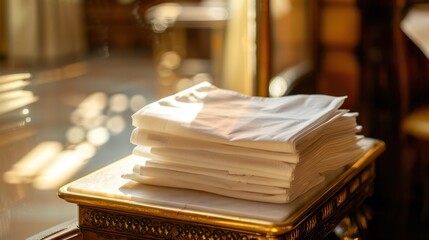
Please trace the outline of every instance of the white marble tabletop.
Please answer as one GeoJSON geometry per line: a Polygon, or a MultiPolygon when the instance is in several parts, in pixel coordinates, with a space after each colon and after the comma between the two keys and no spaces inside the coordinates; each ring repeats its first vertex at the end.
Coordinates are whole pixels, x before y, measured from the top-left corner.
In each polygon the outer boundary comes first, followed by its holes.
{"type": "MultiPolygon", "coordinates": [[[[238,218],[246,222],[257,222],[264,225],[274,225],[285,222],[293,213],[304,206],[309,206],[310,201],[316,201],[332,184],[345,170],[339,171],[330,175],[326,181],[290,203],[286,204],[275,204],[243,200],[197,191],[145,185],[141,184],[122,178],[121,175],[130,171],[133,167],[141,158],[130,155],[108,166],[63,187],[60,191],[69,195],[76,194],[90,198],[110,199],[112,201],[125,201],[131,204],[167,209],[182,214],[189,212],[205,214],[216,216],[232,216],[236,219],[238,218]]],[[[376,141],[372,139],[365,139],[364,147],[369,150],[376,141]]]]}

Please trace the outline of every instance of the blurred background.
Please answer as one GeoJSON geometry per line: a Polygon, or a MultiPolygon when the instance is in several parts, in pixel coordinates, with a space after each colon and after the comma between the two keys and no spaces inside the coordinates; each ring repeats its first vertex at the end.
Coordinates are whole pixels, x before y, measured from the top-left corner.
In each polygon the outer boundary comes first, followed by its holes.
{"type": "Polygon", "coordinates": [[[377,177],[373,196],[367,202],[373,216],[368,229],[368,239],[427,239],[429,234],[429,111],[426,104],[429,99],[429,0],[320,0],[185,0],[181,1],[145,0],[0,0],[0,239],[25,239],[48,228],[77,217],[77,207],[57,197],[59,187],[130,154],[134,146],[128,141],[132,129],[130,115],[148,103],[203,81],[209,81],[218,86],[251,95],[274,97],[300,93],[316,93],[348,96],[344,107],[359,113],[358,121],[363,127],[363,135],[384,140],[388,148],[376,162],[377,177]]]}

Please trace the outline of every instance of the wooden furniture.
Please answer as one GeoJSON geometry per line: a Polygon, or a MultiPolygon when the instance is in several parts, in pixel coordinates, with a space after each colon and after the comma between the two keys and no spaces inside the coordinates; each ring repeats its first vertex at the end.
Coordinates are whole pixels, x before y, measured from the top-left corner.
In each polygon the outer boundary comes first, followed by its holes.
{"type": "Polygon", "coordinates": [[[77,223],[76,219],[72,219],[70,220],[62,223],[38,233],[26,239],[33,240],[66,240],[64,239],[71,240],[83,240],[83,235],[77,224],[77,223]]]}
{"type": "Polygon", "coordinates": [[[426,28],[429,24],[429,2],[408,0],[397,3],[396,8],[398,21],[396,30],[397,48],[401,50],[396,57],[400,67],[399,87],[401,99],[401,119],[400,131],[404,155],[403,153],[400,164],[400,169],[401,179],[406,179],[402,185],[402,190],[401,203],[404,209],[404,220],[413,230],[417,226],[422,229],[426,229],[429,222],[429,153],[428,149],[429,145],[429,100],[428,96],[429,90],[429,46],[427,43],[429,39],[426,28]]]}
{"type": "Polygon", "coordinates": [[[372,193],[373,183],[375,176],[375,160],[385,150],[384,142],[374,139],[365,139],[366,154],[353,165],[346,169],[329,176],[326,182],[308,192],[289,204],[272,204],[235,199],[197,191],[143,185],[121,178],[121,174],[128,172],[139,159],[129,156],[91,174],[64,186],[59,191],[59,196],[67,201],[78,205],[79,210],[78,225],[84,239],[244,239],[321,239],[328,235],[339,223],[342,219],[358,209],[372,193]]]}

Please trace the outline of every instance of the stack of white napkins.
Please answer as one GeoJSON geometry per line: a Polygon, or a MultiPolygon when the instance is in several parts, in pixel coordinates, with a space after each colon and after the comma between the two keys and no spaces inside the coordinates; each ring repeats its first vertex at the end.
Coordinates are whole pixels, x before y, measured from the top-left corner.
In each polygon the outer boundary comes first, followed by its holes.
{"type": "Polygon", "coordinates": [[[362,136],[356,135],[361,129],[356,122],[357,114],[340,108],[346,98],[321,95],[294,95],[276,98],[252,97],[228,90],[218,88],[207,82],[204,82],[171,96],[167,97],[143,107],[132,116],[134,130],[131,136],[131,142],[136,145],[133,154],[143,157],[141,164],[135,165],[132,171],[122,177],[145,184],[198,190],[243,199],[275,203],[287,203],[324,181],[324,175],[328,172],[340,169],[362,157],[363,149],[358,143],[362,136]]]}

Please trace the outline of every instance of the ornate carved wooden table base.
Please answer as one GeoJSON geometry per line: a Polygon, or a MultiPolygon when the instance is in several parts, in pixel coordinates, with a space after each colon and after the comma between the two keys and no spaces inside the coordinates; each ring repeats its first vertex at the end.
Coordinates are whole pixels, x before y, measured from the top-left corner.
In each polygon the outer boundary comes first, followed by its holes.
{"type": "Polygon", "coordinates": [[[239,240],[262,239],[322,239],[336,227],[346,216],[360,207],[366,198],[372,194],[375,171],[375,159],[384,149],[384,143],[377,140],[367,140],[371,143],[366,154],[350,168],[332,178],[331,182],[319,189],[314,190],[290,204],[266,204],[207,195],[203,193],[192,191],[183,191],[184,199],[179,199],[182,195],[181,190],[151,188],[145,189],[149,194],[135,197],[135,185],[128,185],[115,177],[112,173],[119,171],[129,159],[120,160],[118,165],[109,166],[93,174],[61,188],[59,195],[66,200],[78,204],[79,208],[79,217],[78,224],[85,239],[224,239],[239,240]],[[108,190],[97,190],[99,184],[91,182],[103,177],[108,179],[103,184],[112,184],[108,190]],[[171,190],[172,195],[162,195],[171,190]]]}

